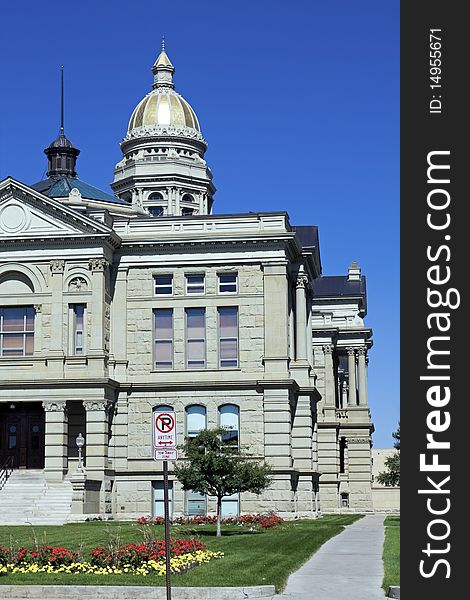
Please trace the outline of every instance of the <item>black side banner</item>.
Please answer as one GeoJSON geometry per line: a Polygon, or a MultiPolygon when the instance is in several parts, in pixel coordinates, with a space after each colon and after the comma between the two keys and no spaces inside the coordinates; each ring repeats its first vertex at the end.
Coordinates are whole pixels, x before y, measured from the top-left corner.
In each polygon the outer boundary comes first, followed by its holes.
{"type": "Polygon", "coordinates": [[[468,318],[468,288],[470,255],[467,244],[470,239],[468,174],[469,100],[466,96],[468,73],[468,24],[464,16],[465,3],[422,0],[402,3],[401,10],[401,361],[401,464],[402,516],[401,585],[403,598],[449,599],[458,598],[468,586],[465,575],[470,572],[465,544],[469,529],[467,513],[469,492],[464,490],[468,477],[465,465],[470,431],[466,425],[470,417],[468,340],[470,329],[468,318]]]}

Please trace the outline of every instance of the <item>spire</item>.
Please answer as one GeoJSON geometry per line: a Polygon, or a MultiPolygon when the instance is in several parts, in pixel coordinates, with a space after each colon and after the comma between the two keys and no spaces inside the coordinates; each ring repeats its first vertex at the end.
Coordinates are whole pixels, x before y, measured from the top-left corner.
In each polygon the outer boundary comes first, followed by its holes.
{"type": "Polygon", "coordinates": [[[44,151],[48,158],[48,165],[47,176],[52,177],[69,176],[76,177],[76,159],[81,151],[74,147],[71,141],[66,138],[64,131],[64,67],[61,65],[61,86],[60,119],[60,127],[58,137],[44,151]]]}
{"type": "Polygon", "coordinates": [[[152,71],[154,75],[154,81],[153,88],[166,87],[174,88],[173,79],[173,74],[175,70],[165,50],[165,41],[162,36],[162,42],[161,51],[153,66],[152,71]]]}
{"type": "Polygon", "coordinates": [[[64,68],[62,64],[61,69],[61,117],[60,134],[64,136],[64,68]]]}

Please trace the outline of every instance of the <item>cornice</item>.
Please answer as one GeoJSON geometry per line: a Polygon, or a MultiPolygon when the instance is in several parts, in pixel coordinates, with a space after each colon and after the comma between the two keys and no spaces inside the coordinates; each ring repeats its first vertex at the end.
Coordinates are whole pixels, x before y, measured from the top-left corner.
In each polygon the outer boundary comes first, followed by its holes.
{"type": "Polygon", "coordinates": [[[17,389],[55,389],[67,389],[71,388],[76,389],[80,387],[85,388],[104,388],[119,389],[119,382],[110,378],[100,377],[95,378],[76,378],[60,379],[46,378],[42,380],[38,379],[22,380],[16,380],[12,379],[0,381],[0,390],[17,389]]]}
{"type": "Polygon", "coordinates": [[[161,391],[190,390],[204,390],[208,391],[213,390],[231,390],[244,389],[248,390],[261,391],[265,389],[291,389],[298,392],[299,387],[293,379],[271,380],[248,379],[246,380],[220,381],[194,381],[164,382],[160,381],[150,382],[146,381],[121,383],[119,387],[121,391],[133,392],[136,391],[152,391],[157,390],[161,391]]]}

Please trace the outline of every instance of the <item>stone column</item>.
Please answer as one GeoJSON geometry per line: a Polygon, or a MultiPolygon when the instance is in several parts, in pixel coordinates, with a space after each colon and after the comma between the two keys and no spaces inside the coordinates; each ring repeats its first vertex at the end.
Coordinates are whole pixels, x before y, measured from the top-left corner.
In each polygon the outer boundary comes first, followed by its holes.
{"type": "Polygon", "coordinates": [[[91,337],[89,354],[104,354],[104,322],[105,300],[105,291],[106,271],[109,265],[106,259],[101,258],[94,258],[89,260],[89,269],[92,274],[92,283],[91,285],[93,293],[91,307],[91,337]]]}
{"type": "Polygon", "coordinates": [[[366,403],[368,406],[368,369],[369,359],[366,350],[365,365],[366,365],[365,370],[365,387],[366,403]]]}
{"type": "Polygon", "coordinates": [[[312,325],[312,311],[311,298],[307,297],[307,312],[308,316],[307,321],[307,358],[309,363],[312,368],[314,364],[313,346],[312,325]]]}
{"type": "Polygon", "coordinates": [[[349,381],[349,385],[348,402],[349,406],[354,406],[357,404],[356,385],[356,367],[355,350],[352,346],[347,348],[348,356],[348,365],[349,381]]]}
{"type": "Polygon", "coordinates": [[[359,405],[366,406],[367,404],[367,387],[366,364],[366,347],[360,347],[358,351],[358,381],[359,401],[359,405]]]}
{"type": "Polygon", "coordinates": [[[49,353],[52,360],[49,365],[52,370],[63,369],[64,346],[63,331],[64,330],[63,297],[63,283],[65,264],[65,260],[52,260],[50,264],[51,278],[50,282],[51,294],[51,314],[50,337],[50,349],[49,353]]]}
{"type": "Polygon", "coordinates": [[[62,481],[68,466],[67,456],[68,438],[68,427],[67,408],[65,400],[43,401],[43,406],[45,413],[45,476],[47,481],[62,481]]]}
{"type": "Polygon", "coordinates": [[[104,473],[108,466],[108,436],[109,424],[108,411],[110,404],[105,400],[100,401],[83,401],[86,412],[86,436],[85,440],[86,448],[86,471],[89,479],[104,480],[104,473]]]}
{"type": "Polygon", "coordinates": [[[334,348],[333,344],[325,344],[323,346],[325,370],[325,399],[324,406],[334,407],[336,406],[335,401],[336,400],[335,387],[334,369],[333,360],[333,352],[334,348]]]}
{"type": "Polygon", "coordinates": [[[296,361],[307,361],[307,322],[306,291],[306,287],[308,283],[308,278],[301,268],[298,274],[296,281],[296,361]]]}
{"type": "Polygon", "coordinates": [[[348,389],[346,381],[343,381],[341,389],[341,405],[343,409],[346,409],[348,405],[348,389]]]}
{"type": "Polygon", "coordinates": [[[205,214],[204,207],[204,194],[201,192],[199,195],[199,214],[201,215],[205,214]]]}
{"type": "Polygon", "coordinates": [[[173,214],[175,215],[179,215],[181,214],[180,203],[180,194],[178,189],[174,188],[172,188],[172,197],[174,200],[174,205],[172,201],[172,206],[174,206],[174,210],[173,214]]]}

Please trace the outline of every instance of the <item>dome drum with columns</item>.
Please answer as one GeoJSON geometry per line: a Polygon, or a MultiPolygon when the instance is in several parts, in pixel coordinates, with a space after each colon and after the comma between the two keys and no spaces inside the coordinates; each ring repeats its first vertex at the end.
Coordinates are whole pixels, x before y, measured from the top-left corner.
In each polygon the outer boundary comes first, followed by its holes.
{"type": "Polygon", "coordinates": [[[116,165],[112,187],[118,197],[130,203],[137,209],[152,216],[211,214],[212,197],[215,192],[211,172],[204,159],[207,144],[201,133],[199,122],[194,111],[187,101],[174,90],[173,78],[174,68],[162,44],[162,50],[153,67],[154,81],[152,91],[141,100],[131,115],[127,133],[121,144],[123,159],[116,165]]]}

